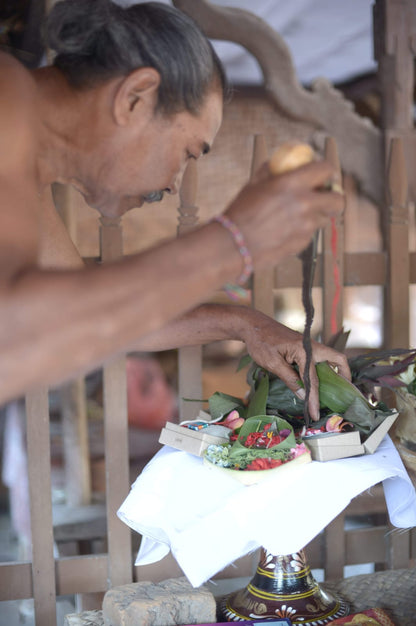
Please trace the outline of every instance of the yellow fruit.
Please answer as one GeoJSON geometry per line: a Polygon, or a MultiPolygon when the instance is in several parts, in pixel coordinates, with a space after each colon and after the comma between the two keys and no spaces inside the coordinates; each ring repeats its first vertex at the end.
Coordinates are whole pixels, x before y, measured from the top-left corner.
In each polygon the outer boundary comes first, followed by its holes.
{"type": "Polygon", "coordinates": [[[314,152],[310,145],[308,144],[290,141],[283,144],[276,149],[269,160],[269,170],[274,175],[278,175],[297,168],[311,162],[314,158],[314,152]]]}

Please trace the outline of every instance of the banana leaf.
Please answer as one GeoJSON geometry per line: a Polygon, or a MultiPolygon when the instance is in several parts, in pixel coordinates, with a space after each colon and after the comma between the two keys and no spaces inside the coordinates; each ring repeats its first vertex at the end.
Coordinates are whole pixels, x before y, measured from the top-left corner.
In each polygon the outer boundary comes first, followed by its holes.
{"type": "MultiPolygon", "coordinates": [[[[354,424],[358,430],[367,435],[373,431],[392,411],[380,402],[375,406],[369,403],[367,399],[356,385],[344,379],[340,381],[340,376],[325,362],[317,364],[317,373],[320,380],[320,410],[321,420],[315,424],[318,428],[321,423],[325,423],[328,416],[335,413],[341,415],[345,420],[354,424]]],[[[281,379],[253,363],[248,376],[248,381],[252,389],[251,393],[255,395],[265,377],[270,382],[266,404],[266,414],[279,416],[285,418],[296,427],[301,426],[297,422],[303,415],[303,401],[292,392],[281,379]]],[[[262,392],[264,393],[265,386],[263,382],[262,392]]]]}
{"type": "Polygon", "coordinates": [[[267,409],[270,410],[270,409],[278,411],[280,415],[291,417],[303,416],[304,402],[294,394],[280,378],[275,377],[271,377],[269,381],[269,392],[267,400],[267,409]]]}
{"type": "Polygon", "coordinates": [[[381,404],[374,408],[370,408],[366,402],[363,402],[361,398],[357,397],[345,412],[343,416],[345,420],[354,424],[359,431],[365,435],[368,435],[376,429],[388,415],[391,415],[392,411],[389,409],[384,409],[381,404]]]}
{"type": "Polygon", "coordinates": [[[266,408],[267,401],[269,394],[269,379],[267,375],[261,377],[256,389],[252,395],[248,406],[246,415],[249,418],[253,416],[264,415],[267,413],[266,408]]]}

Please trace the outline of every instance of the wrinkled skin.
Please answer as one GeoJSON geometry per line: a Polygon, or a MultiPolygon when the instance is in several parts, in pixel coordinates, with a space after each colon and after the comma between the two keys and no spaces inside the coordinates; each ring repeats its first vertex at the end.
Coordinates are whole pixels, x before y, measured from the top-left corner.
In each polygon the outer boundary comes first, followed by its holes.
{"type": "MultiPolygon", "coordinates": [[[[242,259],[228,231],[217,222],[204,225],[190,233],[111,265],[85,268],[53,206],[50,186],[54,182],[71,184],[83,194],[88,203],[106,217],[117,217],[163,192],[176,194],[189,158],[198,158],[211,147],[222,120],[222,96],[213,86],[197,116],[184,112],[166,118],[155,111],[160,76],[153,68],[143,68],[83,91],[74,91],[55,67],[29,72],[5,54],[0,54],[0,341],[0,404],[40,385],[52,385],[96,367],[115,354],[133,349],[156,350],[230,338],[244,340],[254,360],[283,378],[292,389],[299,386],[290,365],[296,361],[302,373],[304,358],[300,335],[255,312],[236,307],[199,305],[226,282],[235,281],[242,271],[242,259]]],[[[321,189],[334,175],[329,163],[312,163],[295,172],[273,178],[264,167],[225,210],[244,235],[257,270],[303,249],[315,231],[344,210],[342,196],[321,189]]],[[[334,362],[348,375],[345,358],[315,343],[313,359],[334,362]]],[[[312,372],[311,415],[316,415],[317,386],[312,372]]]]}

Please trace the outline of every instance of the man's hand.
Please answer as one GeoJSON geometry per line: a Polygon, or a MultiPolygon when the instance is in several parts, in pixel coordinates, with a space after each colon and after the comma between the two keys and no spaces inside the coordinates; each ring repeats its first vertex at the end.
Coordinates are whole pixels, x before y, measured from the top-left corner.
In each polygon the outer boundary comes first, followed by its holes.
{"type": "MultiPolygon", "coordinates": [[[[283,380],[288,387],[301,399],[305,399],[305,391],[301,382],[304,376],[306,356],[302,341],[302,335],[255,311],[256,315],[255,323],[247,326],[244,333],[244,340],[250,355],[257,364],[273,373],[283,380]],[[292,367],[295,363],[299,367],[299,373],[292,367]]],[[[338,368],[338,372],[346,378],[352,379],[346,356],[318,342],[312,341],[312,359],[310,369],[310,377],[311,387],[309,399],[309,411],[313,420],[319,420],[319,383],[315,368],[316,362],[327,361],[338,368]]]]}
{"type": "MultiPolygon", "coordinates": [[[[283,380],[289,388],[301,398],[306,396],[301,382],[303,378],[306,358],[301,334],[277,322],[270,317],[254,309],[244,306],[216,304],[204,304],[178,318],[157,332],[145,337],[136,345],[136,349],[144,351],[162,350],[181,346],[198,345],[220,340],[232,339],[245,342],[248,352],[254,361],[283,380]],[[294,364],[298,365],[300,376],[293,367],[294,364]]],[[[351,378],[346,356],[318,342],[312,342],[312,361],[310,370],[311,390],[309,401],[310,416],[316,421],[319,417],[319,383],[314,365],[323,360],[338,368],[339,373],[349,379],[351,378]]]]}
{"type": "Polygon", "coordinates": [[[336,216],[342,213],[345,199],[342,194],[330,190],[328,186],[337,177],[332,167],[327,161],[309,163],[291,172],[276,176],[271,175],[266,164],[259,170],[251,182],[243,188],[226,212],[227,216],[238,225],[244,236],[256,268],[274,265],[288,256],[299,252],[305,248],[316,231],[326,226],[332,216],[336,216]]]}

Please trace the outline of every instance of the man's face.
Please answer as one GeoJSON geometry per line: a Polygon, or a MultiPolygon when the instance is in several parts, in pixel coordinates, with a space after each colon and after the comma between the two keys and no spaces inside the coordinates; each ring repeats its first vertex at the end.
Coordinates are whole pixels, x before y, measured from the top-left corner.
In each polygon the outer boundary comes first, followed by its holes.
{"type": "Polygon", "coordinates": [[[112,217],[122,215],[132,208],[141,206],[146,202],[160,201],[165,193],[177,193],[187,164],[190,159],[199,157],[209,151],[221,124],[223,102],[221,92],[213,91],[206,98],[205,102],[198,115],[182,112],[168,117],[153,112],[146,124],[141,123],[137,131],[126,133],[118,141],[116,150],[109,144],[108,156],[104,158],[100,168],[88,186],[86,197],[87,202],[105,216],[112,217]]]}

